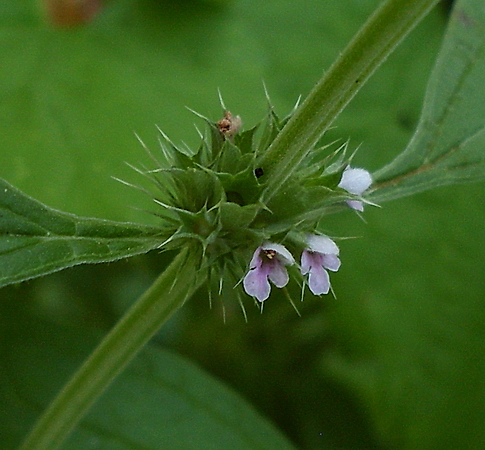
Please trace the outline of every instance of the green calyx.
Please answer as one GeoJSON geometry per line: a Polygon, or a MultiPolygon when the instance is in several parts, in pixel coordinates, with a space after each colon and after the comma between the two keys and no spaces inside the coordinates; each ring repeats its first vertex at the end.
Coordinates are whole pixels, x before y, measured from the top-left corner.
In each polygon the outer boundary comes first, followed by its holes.
{"type": "Polygon", "coordinates": [[[283,188],[265,204],[260,200],[269,180],[264,167],[258,167],[259,156],[266,151],[291,116],[281,120],[271,108],[263,123],[242,132],[240,119],[225,110],[223,119],[213,122],[206,118],[207,130],[196,153],[184,148],[179,148],[162,133],[161,146],[163,161],[152,156],[157,162],[157,169],[143,172],[156,185],[156,192],[150,192],[159,208],[155,213],[163,219],[166,238],[163,248],[178,248],[198,241],[211,262],[235,251],[246,255],[264,241],[281,242],[295,234],[314,231],[323,215],[345,207],[344,200],[353,197],[337,186],[348,162],[345,158],[347,144],[342,145],[330,155],[324,155],[327,147],[312,150],[283,188]]]}

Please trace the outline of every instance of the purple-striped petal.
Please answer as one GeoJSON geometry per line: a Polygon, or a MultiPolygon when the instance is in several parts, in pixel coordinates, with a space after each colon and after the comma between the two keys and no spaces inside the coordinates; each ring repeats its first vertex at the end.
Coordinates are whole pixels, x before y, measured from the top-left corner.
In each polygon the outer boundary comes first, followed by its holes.
{"type": "Polygon", "coordinates": [[[339,270],[341,263],[341,262],[337,255],[333,254],[325,254],[327,255],[322,255],[322,266],[329,270],[333,271],[335,272],[339,270]]]}
{"type": "Polygon", "coordinates": [[[327,294],[330,288],[330,282],[328,272],[321,266],[313,266],[308,278],[308,284],[311,291],[314,295],[318,295],[327,294]]]}
{"type": "Polygon", "coordinates": [[[303,275],[308,275],[308,285],[311,291],[315,295],[327,294],[330,289],[330,282],[328,273],[326,269],[333,271],[337,271],[340,266],[340,259],[338,258],[339,250],[334,241],[327,236],[323,235],[318,235],[308,234],[307,239],[308,247],[302,253],[300,270],[303,275]]]}
{"type": "Polygon", "coordinates": [[[246,293],[256,298],[258,301],[263,302],[269,297],[271,288],[269,280],[278,288],[285,287],[289,280],[289,277],[285,266],[293,264],[294,260],[291,254],[285,247],[280,244],[265,242],[262,246],[258,247],[254,253],[250,263],[250,269],[244,278],[243,282],[243,286],[246,293]]]}
{"type": "Polygon", "coordinates": [[[244,278],[243,283],[244,289],[247,294],[251,296],[256,298],[258,301],[262,302],[268,298],[270,293],[270,286],[267,275],[260,269],[255,268],[249,271],[244,278]]]}
{"type": "Polygon", "coordinates": [[[356,200],[347,200],[346,202],[350,208],[351,208],[357,211],[363,212],[364,210],[364,206],[362,201],[356,200]]]}

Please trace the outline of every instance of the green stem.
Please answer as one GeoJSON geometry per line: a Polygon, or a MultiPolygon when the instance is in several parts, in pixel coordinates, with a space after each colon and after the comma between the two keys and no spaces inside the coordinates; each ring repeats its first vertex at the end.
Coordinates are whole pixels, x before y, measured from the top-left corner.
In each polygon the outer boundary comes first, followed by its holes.
{"type": "Polygon", "coordinates": [[[340,113],[379,66],[404,38],[439,0],[387,0],[382,3],[315,87],[273,142],[265,154],[260,157],[257,166],[263,168],[267,184],[262,196],[263,203],[267,203],[284,185],[286,181],[292,174],[340,113]]]}
{"type": "Polygon", "coordinates": [[[194,281],[196,273],[200,268],[200,252],[185,248],[176,257],[167,269],[160,275],[149,289],[130,309],[98,346],[64,387],[43,414],[22,444],[19,450],[55,450],[61,445],[86,412],[116,377],[178,308],[194,293],[201,283],[203,277],[197,277],[199,281],[194,281]]]}

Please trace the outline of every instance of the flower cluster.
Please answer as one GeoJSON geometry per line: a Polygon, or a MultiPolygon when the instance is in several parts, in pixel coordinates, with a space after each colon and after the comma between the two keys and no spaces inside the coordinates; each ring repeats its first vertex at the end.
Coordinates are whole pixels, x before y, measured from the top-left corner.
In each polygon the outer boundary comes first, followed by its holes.
{"type": "MultiPolygon", "coordinates": [[[[243,280],[244,291],[261,302],[265,301],[270,295],[270,280],[276,287],[281,288],[287,285],[289,278],[286,266],[292,266],[295,262],[293,256],[283,245],[271,242],[266,242],[255,250],[249,266],[249,270],[243,280]]],[[[308,285],[311,292],[315,295],[327,294],[330,289],[330,282],[328,270],[335,272],[340,268],[339,249],[335,242],[326,235],[308,234],[306,238],[306,246],[303,250],[301,256],[300,271],[303,276],[308,275],[308,285]]],[[[370,187],[372,180],[370,173],[364,169],[347,166],[342,174],[342,178],[338,186],[355,196],[360,196],[370,187]]],[[[362,200],[347,200],[347,204],[353,209],[362,212],[364,209],[362,200]]]]}
{"type": "Polygon", "coordinates": [[[189,246],[198,246],[204,258],[200,271],[207,271],[209,295],[226,296],[241,279],[244,291],[260,303],[269,298],[272,284],[279,288],[286,286],[289,280],[288,267],[296,266],[301,277],[314,295],[327,294],[331,288],[329,273],[338,271],[340,266],[339,249],[333,240],[317,231],[325,214],[348,207],[361,212],[364,208],[364,194],[372,182],[369,172],[364,169],[350,167],[350,158],[346,158],[347,142],[326,156],[326,147],[311,149],[284,183],[284,189],[273,187],[274,164],[263,157],[289,118],[280,119],[271,108],[264,124],[243,131],[241,119],[226,110],[222,119],[215,123],[205,118],[209,132],[202,136],[201,145],[195,152],[185,147],[179,148],[162,133],[161,144],[161,157],[148,152],[159,166],[155,170],[139,171],[152,181],[156,188],[153,199],[157,205],[156,215],[160,218],[160,249],[174,249],[189,246]],[[298,254],[298,263],[292,254],[298,254]]]}
{"type": "MultiPolygon", "coordinates": [[[[270,295],[270,281],[278,288],[285,287],[289,280],[286,266],[295,264],[293,256],[283,245],[270,242],[266,242],[255,250],[251,261],[249,270],[242,282],[246,293],[254,297],[261,302],[265,301],[270,295]]],[[[336,271],[340,268],[339,250],[335,242],[327,236],[310,234],[307,238],[307,247],[302,251],[300,271],[302,275],[308,275],[308,285],[313,294],[317,295],[326,294],[330,291],[330,282],[327,270],[336,271]]]]}

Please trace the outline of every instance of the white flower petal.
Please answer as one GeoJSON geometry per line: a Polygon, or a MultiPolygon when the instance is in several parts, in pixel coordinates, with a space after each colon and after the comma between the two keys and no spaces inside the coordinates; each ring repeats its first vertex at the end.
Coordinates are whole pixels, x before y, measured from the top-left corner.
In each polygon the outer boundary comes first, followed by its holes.
{"type": "Polygon", "coordinates": [[[338,186],[346,190],[350,193],[356,195],[361,195],[364,191],[368,189],[372,183],[372,179],[371,175],[367,170],[360,168],[353,168],[347,167],[342,174],[342,178],[338,186]]]}
{"type": "Polygon", "coordinates": [[[277,253],[277,257],[286,265],[290,265],[294,264],[294,259],[290,252],[282,245],[280,244],[269,242],[265,242],[261,247],[262,250],[272,250],[276,252],[277,253]]]}
{"type": "Polygon", "coordinates": [[[338,247],[332,239],[327,236],[323,235],[319,235],[309,234],[307,238],[308,249],[313,252],[317,252],[321,254],[331,254],[338,255],[339,251],[338,247]]]}

